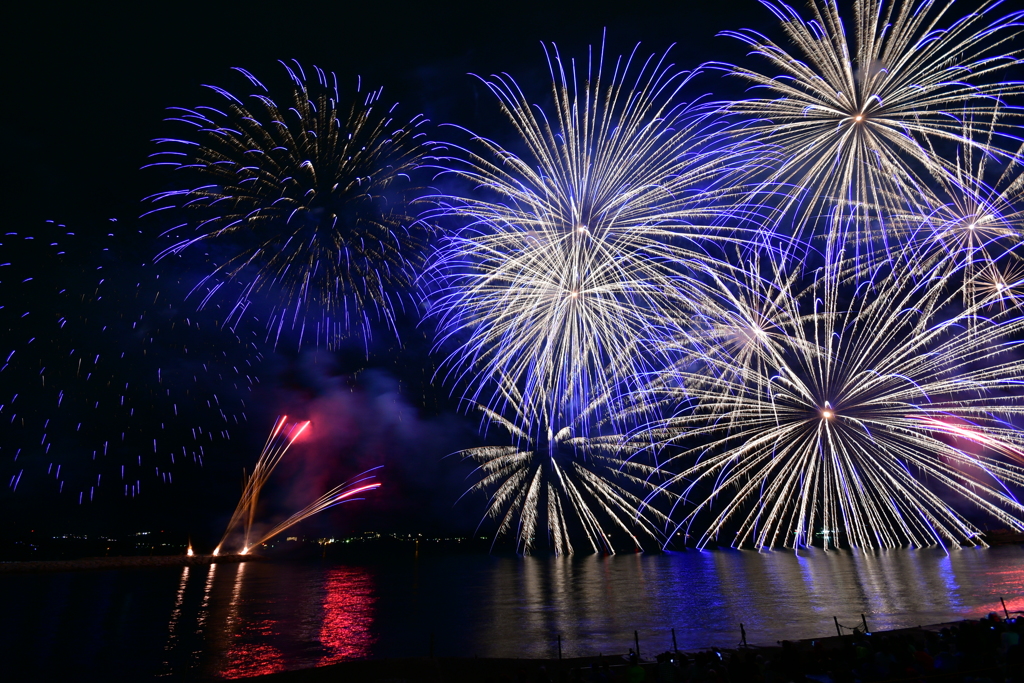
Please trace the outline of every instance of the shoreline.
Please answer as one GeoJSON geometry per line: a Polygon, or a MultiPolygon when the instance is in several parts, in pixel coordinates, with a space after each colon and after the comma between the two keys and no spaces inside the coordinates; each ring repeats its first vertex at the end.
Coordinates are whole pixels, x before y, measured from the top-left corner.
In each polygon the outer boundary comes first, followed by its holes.
{"type": "MultiPolygon", "coordinates": [[[[608,667],[611,675],[607,683],[622,680],[629,663],[629,654],[599,654],[580,657],[555,658],[421,657],[351,660],[317,667],[257,675],[247,679],[281,683],[309,683],[344,680],[379,681],[386,683],[411,683],[415,681],[443,681],[447,683],[479,683],[483,681],[519,681],[556,683],[577,678],[565,678],[574,670],[580,670],[581,679],[586,680],[592,667],[608,667]]],[[[735,658],[776,657],[787,651],[803,654],[837,652],[849,646],[859,636],[846,634],[779,642],[773,645],[752,644],[746,647],[728,648],[708,647],[675,651],[691,661],[700,657],[717,658],[725,666],[735,658]]],[[[958,621],[873,632],[871,638],[904,638],[921,644],[932,634],[978,621],[966,619],[958,621]]],[[[657,667],[661,656],[672,653],[668,651],[651,656],[644,653],[639,665],[647,671],[647,682],[657,681],[657,667]]],[[[932,680],[930,675],[907,680],[932,680]]],[[[215,677],[202,680],[225,680],[215,677]]],[[[943,678],[937,680],[960,680],[943,678]]]]}
{"type": "MultiPolygon", "coordinates": [[[[324,666],[256,675],[246,679],[282,683],[311,683],[343,680],[376,681],[383,683],[410,683],[422,681],[429,683],[543,683],[590,682],[595,667],[606,671],[598,680],[604,683],[626,682],[630,665],[629,654],[599,654],[581,657],[537,659],[470,657],[417,657],[350,660],[324,666]]],[[[942,633],[975,627],[990,621],[969,619],[882,631],[836,635],[733,648],[707,647],[675,651],[675,655],[697,667],[716,668],[722,672],[740,665],[752,673],[755,660],[776,662],[815,658],[839,665],[842,656],[866,642],[898,641],[915,645],[922,651],[942,633]]],[[[1001,671],[1006,662],[990,661],[967,670],[926,670],[900,676],[871,679],[889,681],[939,681],[951,683],[1001,671]]],[[[639,665],[645,670],[647,683],[661,680],[658,668],[663,657],[673,656],[672,650],[651,655],[644,653],[639,665]]],[[[1003,622],[1009,627],[1020,629],[1021,617],[1003,622]]],[[[808,671],[808,678],[800,677],[799,681],[824,680],[808,671]]],[[[750,680],[745,676],[739,679],[726,677],[712,679],[721,681],[750,680]]],[[[225,680],[214,676],[203,680],[225,680]]]]}
{"type": "MultiPolygon", "coordinates": [[[[209,554],[183,555],[174,554],[148,555],[128,555],[81,557],[77,559],[23,560],[0,560],[0,576],[7,574],[24,574],[121,569],[197,566],[206,566],[217,563],[238,563],[250,561],[272,561],[298,559],[324,558],[322,549],[318,548],[315,553],[299,552],[262,554],[255,552],[248,555],[230,554],[215,556],[209,554]]],[[[985,547],[1019,546],[1024,550],[1024,534],[1004,530],[984,531],[985,547]]],[[[360,552],[371,548],[353,547],[351,552],[360,552]]],[[[342,561],[342,557],[332,554],[330,561],[342,561]]],[[[727,547],[720,548],[716,546],[709,550],[735,550],[727,547]]],[[[685,548],[672,552],[687,552],[693,548],[685,548]]],[[[421,550],[418,542],[415,547],[418,554],[421,550]]],[[[394,551],[394,546],[383,549],[394,551]]]]}

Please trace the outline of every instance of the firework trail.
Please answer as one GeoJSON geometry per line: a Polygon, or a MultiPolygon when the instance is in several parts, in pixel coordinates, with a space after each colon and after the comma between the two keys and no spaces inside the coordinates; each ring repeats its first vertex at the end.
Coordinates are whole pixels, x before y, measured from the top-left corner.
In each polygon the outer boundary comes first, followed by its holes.
{"type": "Polygon", "coordinates": [[[336,76],[314,66],[311,79],[298,63],[283,64],[289,79],[288,85],[273,93],[251,73],[237,68],[254,92],[242,99],[217,86],[207,86],[220,98],[216,106],[172,109],[172,120],[190,127],[184,138],[159,138],[152,166],[170,167],[185,188],[153,195],[149,200],[159,205],[151,214],[173,209],[174,218],[185,221],[166,230],[177,240],[159,254],[157,259],[205,248],[211,271],[194,287],[203,307],[231,284],[237,293],[224,324],[237,325],[255,296],[262,295],[274,303],[266,323],[268,336],[276,344],[285,330],[296,332],[299,346],[310,338],[331,348],[345,337],[361,337],[368,346],[373,322],[380,321],[396,334],[396,319],[412,302],[412,283],[428,236],[408,213],[414,189],[408,179],[426,149],[419,127],[427,121],[418,115],[407,121],[395,120],[395,105],[384,104],[381,90],[356,91],[350,105],[339,94],[336,76]],[[228,254],[222,260],[210,252],[228,254]]]}
{"type": "MultiPolygon", "coordinates": [[[[520,413],[511,421],[483,406],[478,406],[488,422],[504,428],[513,440],[513,445],[475,447],[456,454],[478,463],[479,480],[466,492],[486,491],[491,492],[485,517],[499,520],[493,543],[509,532],[514,533],[518,552],[529,554],[535,547],[538,527],[546,527],[549,544],[557,555],[573,554],[572,537],[583,538],[593,552],[615,554],[612,531],[625,535],[629,549],[642,549],[644,539],[660,545],[665,542],[659,530],[668,520],[642,496],[672,498],[657,487],[661,474],[658,468],[629,455],[650,448],[650,442],[634,441],[618,436],[579,436],[576,432],[585,419],[542,437],[533,436],[526,416],[520,413]]],[[[519,405],[518,396],[513,396],[509,406],[519,405]]]]}
{"type": "Polygon", "coordinates": [[[34,499],[85,504],[115,495],[133,497],[180,481],[178,474],[191,475],[230,441],[235,430],[246,422],[246,402],[262,357],[250,341],[222,332],[208,315],[178,316],[161,292],[174,285],[128,257],[138,246],[117,222],[72,226],[40,221],[39,225],[6,233],[0,240],[0,468],[11,495],[18,494],[25,505],[34,499]]]}
{"type": "Polygon", "coordinates": [[[287,451],[309,426],[309,421],[288,424],[286,415],[278,417],[269,435],[251,475],[247,477],[241,497],[229,521],[221,540],[213,552],[214,555],[219,555],[222,547],[239,524],[244,524],[243,555],[252,547],[250,536],[260,492],[274,470],[287,451]]]}
{"type": "Polygon", "coordinates": [[[253,548],[267,542],[281,533],[302,521],[318,513],[343,503],[363,500],[363,498],[354,498],[359,494],[378,489],[383,484],[373,481],[370,473],[382,467],[378,466],[359,474],[356,478],[333,488],[309,505],[291,516],[258,538],[254,543],[244,546],[241,554],[246,554],[253,548]]]}
{"type": "Polygon", "coordinates": [[[777,209],[776,223],[796,209],[799,232],[815,229],[811,223],[836,206],[857,219],[831,227],[844,226],[847,232],[834,238],[855,242],[869,258],[874,250],[891,248],[888,221],[891,212],[927,213],[931,204],[930,179],[949,177],[949,163],[934,151],[936,143],[953,142],[974,146],[979,154],[1000,155],[999,138],[1007,138],[1008,121],[995,125],[996,135],[964,135],[963,121],[990,121],[1014,112],[1001,104],[1001,98],[1021,94],[1024,84],[1004,78],[1004,70],[1019,63],[1019,50],[1005,51],[1018,32],[1024,12],[995,16],[999,1],[985,1],[978,10],[960,19],[952,15],[953,4],[934,0],[855,0],[853,30],[846,27],[835,0],[812,0],[808,19],[783,2],[763,2],[777,16],[794,48],[789,50],[751,29],[724,33],[745,42],[754,54],[768,62],[764,72],[720,63],[718,67],[748,82],[760,96],[721,104],[725,112],[757,118],[742,133],[760,140],[776,164],[765,183],[791,187],[790,198],[777,209]]]}
{"type": "Polygon", "coordinates": [[[1024,319],[1000,314],[974,326],[967,319],[983,314],[979,307],[963,310],[956,287],[943,287],[946,264],[933,262],[934,277],[920,279],[881,268],[854,289],[838,276],[825,274],[804,292],[770,301],[782,310],[749,354],[705,354],[701,362],[669,372],[665,391],[682,408],[652,431],[652,439],[678,445],[676,485],[683,486],[680,528],[711,518],[698,543],[702,546],[735,528],[734,547],[750,542],[757,548],[809,546],[818,531],[826,548],[846,543],[855,547],[979,543],[978,529],[934,488],[933,484],[1016,530],[1024,530],[1024,509],[1007,487],[1024,485],[1024,470],[999,455],[1023,461],[1024,436],[1011,422],[1022,414],[1018,393],[1024,366],[1014,355],[1024,319]]]}
{"type": "Polygon", "coordinates": [[[753,209],[734,201],[737,189],[720,182],[732,167],[755,161],[744,157],[742,139],[728,147],[708,144],[709,136],[722,130],[723,123],[702,109],[678,101],[692,74],[674,69],[665,55],[643,58],[635,53],[606,64],[603,51],[581,63],[562,59],[555,48],[545,48],[552,80],[553,111],[540,111],[507,74],[481,80],[494,94],[527,151],[522,157],[489,140],[474,136],[475,151],[462,149],[463,160],[451,159],[443,170],[475,188],[473,194],[436,196],[439,216],[456,218],[464,227],[447,236],[431,261],[423,281],[438,328],[437,348],[456,346],[445,359],[447,378],[465,386],[464,398],[501,414],[508,395],[520,395],[525,405],[514,407],[539,435],[574,422],[598,396],[615,397],[613,389],[659,365],[665,321],[685,319],[685,313],[714,304],[703,292],[706,272],[728,269],[714,254],[723,244],[746,243],[745,221],[754,218],[753,209]]]}

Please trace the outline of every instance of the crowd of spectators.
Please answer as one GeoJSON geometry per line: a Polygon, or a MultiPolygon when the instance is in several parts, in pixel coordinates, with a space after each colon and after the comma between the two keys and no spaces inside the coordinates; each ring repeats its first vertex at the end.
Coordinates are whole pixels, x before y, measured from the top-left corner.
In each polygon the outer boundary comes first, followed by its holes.
{"type": "Polygon", "coordinates": [[[1024,631],[1024,618],[1003,620],[991,613],[987,618],[959,623],[937,631],[920,629],[874,634],[857,631],[850,635],[816,641],[795,643],[786,641],[776,648],[744,648],[728,651],[711,650],[697,653],[668,652],[658,656],[656,663],[642,663],[634,656],[626,667],[594,664],[589,672],[571,671],[570,683],[638,683],[867,683],[923,681],[937,683],[1024,683],[1024,651],[1020,642],[1024,631]]]}

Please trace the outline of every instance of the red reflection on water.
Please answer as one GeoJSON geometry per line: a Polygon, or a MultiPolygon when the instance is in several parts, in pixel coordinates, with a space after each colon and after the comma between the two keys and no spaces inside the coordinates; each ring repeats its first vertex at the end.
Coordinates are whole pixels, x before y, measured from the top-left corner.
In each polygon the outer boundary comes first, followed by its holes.
{"type": "MultiPolygon", "coordinates": [[[[249,677],[279,672],[285,670],[285,664],[280,650],[269,644],[264,643],[241,643],[226,654],[227,666],[219,672],[220,676],[230,679],[249,677]]],[[[272,622],[266,622],[263,625],[268,632],[272,622]]]]}
{"type": "Polygon", "coordinates": [[[322,646],[329,652],[320,660],[320,664],[328,664],[348,659],[367,657],[376,638],[372,631],[374,598],[372,577],[366,570],[358,568],[338,567],[329,572],[324,585],[325,591],[320,639],[322,646]]]}
{"type": "Polygon", "coordinates": [[[981,575],[985,583],[996,597],[992,602],[978,606],[971,612],[973,616],[982,617],[994,611],[1001,619],[1005,616],[1003,603],[999,599],[1000,594],[1005,602],[1005,607],[1011,617],[1024,613],[1024,596],[1019,595],[1020,587],[1024,585],[1024,567],[1019,568],[1007,568],[1000,571],[989,571],[981,575]]]}

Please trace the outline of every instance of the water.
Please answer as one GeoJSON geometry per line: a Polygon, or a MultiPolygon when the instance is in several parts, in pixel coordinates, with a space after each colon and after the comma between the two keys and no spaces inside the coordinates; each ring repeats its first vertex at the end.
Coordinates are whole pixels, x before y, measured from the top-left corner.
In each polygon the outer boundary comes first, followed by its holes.
{"type": "Polygon", "coordinates": [[[990,549],[891,551],[870,554],[853,552],[761,553],[729,550],[607,557],[517,558],[476,555],[403,557],[344,563],[259,562],[166,570],[131,570],[0,577],[0,660],[6,675],[14,670],[38,680],[72,674],[79,680],[165,676],[218,676],[230,678],[322,665],[354,658],[428,655],[432,638],[436,656],[555,657],[560,633],[564,656],[627,652],[637,629],[644,654],[669,650],[674,626],[680,649],[736,646],[742,621],[751,644],[834,634],[833,616],[852,627],[864,613],[870,628],[879,630],[981,616],[1000,609],[999,596],[1005,597],[1010,610],[1024,610],[1024,547],[1008,546],[990,549]]]}

